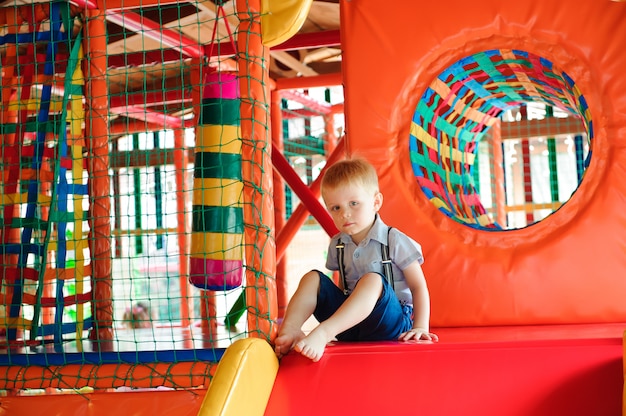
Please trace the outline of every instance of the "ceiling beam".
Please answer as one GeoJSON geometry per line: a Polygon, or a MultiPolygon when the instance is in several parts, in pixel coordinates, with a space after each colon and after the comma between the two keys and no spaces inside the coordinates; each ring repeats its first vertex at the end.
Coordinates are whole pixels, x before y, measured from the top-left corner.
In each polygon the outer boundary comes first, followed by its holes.
{"type": "Polygon", "coordinates": [[[161,91],[149,91],[123,94],[112,96],[110,98],[110,109],[122,108],[126,108],[130,106],[136,106],[141,105],[152,106],[173,104],[177,104],[183,102],[190,102],[192,99],[191,92],[183,88],[179,88],[175,89],[169,89],[161,91]]]}
{"type": "MultiPolygon", "coordinates": [[[[131,65],[136,66],[182,60],[181,52],[170,49],[161,50],[143,51],[125,54],[111,55],[108,56],[108,67],[123,67],[131,65]]],[[[340,46],[340,34],[339,30],[329,30],[321,32],[298,34],[283,43],[271,48],[270,51],[285,51],[323,47],[340,46]]],[[[215,44],[211,49],[211,45],[202,45],[205,55],[229,57],[235,54],[231,44],[227,42],[219,44],[219,48],[215,44]]]]}
{"type": "Polygon", "coordinates": [[[169,115],[161,112],[154,111],[141,105],[137,105],[135,106],[131,106],[112,108],[108,111],[113,114],[116,114],[146,122],[149,124],[156,124],[162,126],[163,129],[174,129],[184,127],[193,127],[193,119],[186,120],[182,117],[169,115]]]}
{"type": "Polygon", "coordinates": [[[198,43],[177,31],[166,28],[150,19],[144,17],[137,13],[129,11],[117,12],[107,11],[106,18],[109,22],[116,24],[119,26],[137,33],[141,33],[145,36],[158,42],[165,47],[173,49],[182,53],[187,57],[198,58],[204,56],[204,50],[198,43]]]}

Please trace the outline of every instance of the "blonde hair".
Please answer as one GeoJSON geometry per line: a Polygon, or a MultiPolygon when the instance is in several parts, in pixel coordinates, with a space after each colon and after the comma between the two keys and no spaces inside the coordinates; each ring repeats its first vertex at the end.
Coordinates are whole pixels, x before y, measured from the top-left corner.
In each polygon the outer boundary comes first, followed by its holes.
{"type": "Polygon", "coordinates": [[[322,177],[321,186],[322,191],[325,189],[333,189],[339,186],[349,184],[353,184],[361,186],[366,189],[375,193],[379,191],[378,177],[375,169],[366,159],[356,158],[355,159],[343,160],[334,164],[327,169],[322,177]]]}

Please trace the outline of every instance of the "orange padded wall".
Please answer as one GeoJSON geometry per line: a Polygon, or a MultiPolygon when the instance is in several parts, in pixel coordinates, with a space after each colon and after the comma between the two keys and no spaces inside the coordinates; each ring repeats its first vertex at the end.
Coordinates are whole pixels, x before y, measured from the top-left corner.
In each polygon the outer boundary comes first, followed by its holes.
{"type": "Polygon", "coordinates": [[[385,199],[382,214],[387,223],[403,229],[422,244],[426,260],[424,267],[431,294],[432,326],[469,326],[566,323],[626,322],[626,63],[626,4],[602,0],[579,0],[574,6],[564,1],[484,0],[474,2],[451,0],[431,2],[359,0],[341,2],[343,61],[347,143],[349,153],[366,157],[378,167],[385,199]],[[430,83],[445,69],[460,59],[481,51],[506,48],[524,50],[546,58],[573,78],[587,101],[595,133],[591,163],[579,188],[561,209],[538,224],[522,229],[504,232],[479,231],[465,227],[442,214],[428,201],[416,183],[409,159],[409,126],[419,98],[430,83]]]}

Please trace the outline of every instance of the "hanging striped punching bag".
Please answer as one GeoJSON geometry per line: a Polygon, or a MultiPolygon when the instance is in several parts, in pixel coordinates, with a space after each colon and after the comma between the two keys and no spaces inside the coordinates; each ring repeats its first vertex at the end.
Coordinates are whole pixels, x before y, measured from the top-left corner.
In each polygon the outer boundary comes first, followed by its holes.
{"type": "Polygon", "coordinates": [[[236,74],[212,72],[207,75],[196,131],[195,159],[193,193],[192,230],[190,261],[190,283],[201,289],[217,291],[233,289],[241,285],[243,276],[243,216],[242,197],[243,187],[241,165],[241,141],[239,108],[240,100],[238,81],[236,74]]]}

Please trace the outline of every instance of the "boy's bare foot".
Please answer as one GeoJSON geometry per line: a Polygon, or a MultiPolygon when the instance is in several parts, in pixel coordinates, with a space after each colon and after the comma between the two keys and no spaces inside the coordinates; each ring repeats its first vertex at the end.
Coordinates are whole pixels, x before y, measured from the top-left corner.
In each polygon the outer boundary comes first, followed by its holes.
{"type": "Polygon", "coordinates": [[[280,329],[279,335],[275,339],[274,344],[274,348],[276,356],[280,358],[286,354],[293,349],[296,344],[306,336],[300,329],[291,330],[285,326],[280,329]]]}
{"type": "Polygon", "coordinates": [[[297,342],[294,347],[296,351],[315,362],[319,361],[323,355],[326,345],[335,337],[329,337],[325,330],[318,326],[305,337],[297,342]]]}

